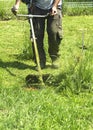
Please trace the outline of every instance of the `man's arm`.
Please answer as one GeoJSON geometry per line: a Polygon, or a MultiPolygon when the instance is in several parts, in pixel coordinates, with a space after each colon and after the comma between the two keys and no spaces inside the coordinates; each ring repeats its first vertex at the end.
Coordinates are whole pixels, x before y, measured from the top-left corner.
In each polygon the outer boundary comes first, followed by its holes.
{"type": "Polygon", "coordinates": [[[16,15],[18,11],[21,0],[16,0],[15,3],[16,4],[12,7],[11,11],[12,11],[14,15],[16,15]]]}
{"type": "Polygon", "coordinates": [[[55,0],[53,6],[55,6],[57,9],[58,4],[60,1],[61,0],[55,0]]]}
{"type": "Polygon", "coordinates": [[[58,2],[59,4],[60,0],[54,0],[54,3],[52,9],[51,15],[53,15],[57,14],[57,10],[58,2]]]}
{"type": "Polygon", "coordinates": [[[15,3],[15,4],[19,9],[19,7],[21,0],[16,0],[15,3]]]}

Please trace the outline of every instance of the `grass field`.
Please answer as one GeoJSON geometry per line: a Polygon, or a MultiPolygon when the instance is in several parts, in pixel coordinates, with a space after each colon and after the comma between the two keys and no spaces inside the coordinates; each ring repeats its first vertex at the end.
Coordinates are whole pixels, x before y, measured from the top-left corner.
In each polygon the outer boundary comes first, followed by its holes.
{"type": "Polygon", "coordinates": [[[29,38],[29,26],[28,21],[24,20],[20,20],[16,19],[7,21],[0,21],[0,130],[92,130],[93,128],[93,91],[92,93],[93,85],[93,36],[93,16],[67,17],[63,17],[63,39],[62,43],[60,47],[60,52],[61,56],[59,61],[61,66],[61,68],[57,70],[51,69],[51,61],[48,55],[47,50],[47,34],[45,34],[45,47],[47,58],[47,68],[41,72],[45,74],[49,73],[53,74],[55,78],[48,82],[51,84],[45,86],[47,87],[43,89],[33,89],[27,88],[25,81],[25,77],[29,74],[37,74],[39,73],[33,69],[35,65],[31,58],[32,58],[32,54],[31,45],[29,38]]]}

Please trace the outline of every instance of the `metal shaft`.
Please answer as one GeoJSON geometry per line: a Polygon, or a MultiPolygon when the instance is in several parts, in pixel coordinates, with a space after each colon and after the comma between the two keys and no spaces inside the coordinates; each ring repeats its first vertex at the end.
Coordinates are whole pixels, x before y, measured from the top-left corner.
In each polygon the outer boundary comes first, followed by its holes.
{"type": "Polygon", "coordinates": [[[50,13],[45,14],[47,15],[37,15],[27,14],[29,15],[25,14],[17,14],[18,17],[23,17],[34,18],[32,17],[40,18],[44,18],[50,15],[50,13]]]}
{"type": "Polygon", "coordinates": [[[35,52],[37,65],[39,74],[39,78],[42,84],[43,85],[44,85],[42,73],[40,64],[40,60],[37,46],[35,34],[33,24],[32,18],[30,18],[30,24],[32,32],[33,43],[34,45],[35,52]]]}

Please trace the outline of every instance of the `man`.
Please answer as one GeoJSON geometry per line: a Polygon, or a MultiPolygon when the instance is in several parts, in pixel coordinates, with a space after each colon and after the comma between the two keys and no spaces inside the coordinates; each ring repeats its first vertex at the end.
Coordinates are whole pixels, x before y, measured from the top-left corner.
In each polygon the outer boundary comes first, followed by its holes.
{"type": "MultiPolygon", "coordinates": [[[[49,55],[52,61],[52,64],[54,68],[58,68],[58,64],[57,60],[59,56],[59,46],[61,42],[62,38],[62,16],[61,12],[62,4],[62,0],[27,0],[26,4],[28,5],[28,9],[29,13],[32,13],[34,15],[45,15],[49,13],[50,15],[45,18],[33,18],[33,22],[35,34],[36,38],[37,46],[39,54],[40,62],[41,69],[45,68],[46,64],[46,55],[45,53],[43,40],[44,38],[45,22],[47,19],[47,27],[48,41],[48,45],[49,45],[48,49],[49,55]]],[[[12,9],[12,11],[15,15],[17,12],[19,7],[20,1],[20,0],[16,0],[15,4],[12,9]]],[[[36,61],[35,55],[35,51],[33,45],[34,44],[32,44],[34,56],[35,63],[37,64],[36,61]]],[[[23,1],[25,0],[22,0],[23,1]]]]}

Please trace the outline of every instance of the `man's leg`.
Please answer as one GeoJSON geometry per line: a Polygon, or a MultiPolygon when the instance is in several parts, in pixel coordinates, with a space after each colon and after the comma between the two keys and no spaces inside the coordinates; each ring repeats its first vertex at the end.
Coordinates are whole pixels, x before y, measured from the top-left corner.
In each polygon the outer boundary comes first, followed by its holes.
{"type": "Polygon", "coordinates": [[[57,14],[54,16],[49,16],[47,21],[47,25],[48,39],[49,48],[48,51],[52,61],[53,62],[58,59],[59,55],[59,46],[61,42],[62,38],[62,17],[61,10],[58,9],[58,14],[57,14]]]}
{"type": "MultiPolygon", "coordinates": [[[[40,64],[42,69],[45,68],[46,60],[46,58],[44,49],[44,45],[43,41],[44,37],[45,21],[45,18],[33,18],[34,31],[35,31],[36,40],[38,51],[40,60],[40,64]]],[[[33,9],[33,14],[37,15],[41,15],[42,14],[40,9],[39,9],[35,7],[34,11],[33,9]]],[[[36,63],[36,58],[34,46],[32,43],[34,56],[35,61],[36,63]]]]}

